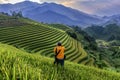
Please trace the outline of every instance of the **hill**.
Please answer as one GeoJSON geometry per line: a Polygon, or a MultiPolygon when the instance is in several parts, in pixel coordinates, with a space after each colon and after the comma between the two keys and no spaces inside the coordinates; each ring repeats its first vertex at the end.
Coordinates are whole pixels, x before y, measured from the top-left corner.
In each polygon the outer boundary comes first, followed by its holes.
{"type": "Polygon", "coordinates": [[[15,47],[4,44],[0,44],[0,79],[5,80],[14,80],[18,79],[23,80],[31,80],[29,79],[38,80],[71,80],[104,80],[119,80],[120,78],[120,74],[115,72],[103,70],[92,67],[89,67],[72,63],[66,61],[64,69],[59,66],[57,68],[56,66],[52,64],[53,60],[53,59],[41,56],[38,54],[33,54],[27,53],[16,48],[15,47]]]}
{"type": "MultiPolygon", "coordinates": [[[[90,35],[97,39],[101,39],[107,41],[112,41],[116,40],[116,45],[120,46],[118,45],[120,45],[118,41],[120,40],[120,34],[119,36],[120,32],[120,26],[116,24],[109,24],[104,27],[100,26],[94,26],[94,25],[85,29],[84,30],[90,35]],[[117,43],[118,43],[118,44],[117,45],[117,43]]],[[[113,44],[115,44],[114,42],[113,44]]]]}
{"type": "MultiPolygon", "coordinates": [[[[66,49],[66,53],[65,53],[67,57],[67,60],[72,61],[77,63],[81,63],[85,61],[86,59],[87,61],[85,62],[87,62],[92,59],[90,58],[89,58],[87,53],[83,48],[80,42],[77,41],[73,38],[68,35],[65,31],[55,28],[49,26],[44,24],[42,24],[35,22],[25,19],[25,20],[23,21],[28,24],[24,25],[22,25],[18,27],[1,27],[0,30],[0,42],[15,46],[16,47],[20,49],[24,50],[30,53],[38,53],[44,56],[52,57],[54,56],[53,52],[53,48],[55,47],[57,42],[61,41],[65,47],[66,49]]],[[[90,64],[91,65],[95,65],[94,62],[94,60],[92,60],[90,64]]],[[[24,19],[25,18],[19,18],[22,19],[24,19]]],[[[19,20],[19,19],[18,17],[17,20],[19,20]]]]}
{"type": "Polygon", "coordinates": [[[82,25],[83,27],[89,25],[96,23],[102,22],[101,21],[101,19],[91,15],[85,13],[71,8],[69,7],[64,6],[59,4],[53,3],[45,3],[41,4],[33,2],[27,1],[23,1],[25,2],[22,2],[14,4],[1,4],[0,7],[0,12],[6,12],[10,14],[12,14],[10,13],[14,11],[17,12],[22,11],[22,12],[25,18],[26,17],[27,17],[31,19],[39,22],[50,23],[56,23],[70,25],[80,25],[78,26],[82,25]]]}
{"type": "Polygon", "coordinates": [[[86,28],[85,30],[87,33],[95,38],[96,38],[96,43],[97,41],[98,47],[99,47],[97,52],[101,52],[100,53],[99,55],[100,59],[104,59],[113,66],[114,64],[114,68],[116,68],[119,72],[120,68],[120,62],[119,64],[120,59],[120,55],[119,57],[120,51],[120,47],[119,49],[120,45],[120,34],[119,36],[120,32],[120,26],[119,26],[115,24],[110,24],[108,25],[104,26],[106,27],[98,26],[94,26],[86,28]]]}

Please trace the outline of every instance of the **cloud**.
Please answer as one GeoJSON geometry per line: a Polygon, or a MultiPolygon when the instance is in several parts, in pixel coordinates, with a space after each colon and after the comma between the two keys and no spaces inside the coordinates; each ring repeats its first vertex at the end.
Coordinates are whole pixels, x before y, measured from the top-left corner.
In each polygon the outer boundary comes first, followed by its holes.
{"type": "Polygon", "coordinates": [[[8,2],[10,0],[0,0],[0,3],[8,2]]]}
{"type": "Polygon", "coordinates": [[[120,4],[116,4],[115,6],[112,5],[104,8],[104,9],[97,10],[93,13],[95,14],[102,15],[100,14],[105,15],[111,16],[110,15],[120,14],[120,10],[119,7],[120,9],[120,4]]]}
{"type": "Polygon", "coordinates": [[[4,3],[2,2],[4,1],[0,0],[0,3],[4,3]]]}
{"type": "Polygon", "coordinates": [[[99,9],[100,10],[97,10],[93,13],[97,14],[101,15],[99,14],[108,15],[120,14],[120,10],[119,7],[120,9],[120,4],[118,0],[113,0],[115,1],[109,1],[109,3],[105,6],[104,7],[99,9]]]}
{"type": "Polygon", "coordinates": [[[74,1],[71,0],[71,1],[68,2],[68,1],[61,2],[61,4],[68,6],[72,6],[70,5],[74,4],[74,1]]]}
{"type": "Polygon", "coordinates": [[[59,0],[63,2],[61,3],[67,6],[70,6],[71,7],[79,10],[90,14],[94,14],[103,16],[104,15],[111,15],[120,13],[120,8],[119,10],[120,5],[119,0],[70,0],[69,2],[65,0],[59,0]]]}
{"type": "MultiPolygon", "coordinates": [[[[40,0],[0,0],[0,2],[1,4],[6,3],[14,3],[12,4],[24,1],[31,1],[40,3],[40,0]]],[[[44,1],[45,1],[46,0],[44,0],[44,1]]]]}
{"type": "Polygon", "coordinates": [[[0,0],[0,4],[7,3],[15,3],[20,2],[25,0],[0,0]]]}

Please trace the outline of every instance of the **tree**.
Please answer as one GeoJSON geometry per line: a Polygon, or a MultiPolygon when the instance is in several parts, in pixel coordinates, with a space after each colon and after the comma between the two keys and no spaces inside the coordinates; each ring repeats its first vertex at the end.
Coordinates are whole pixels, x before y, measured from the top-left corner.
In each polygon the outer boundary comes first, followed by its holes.
{"type": "Polygon", "coordinates": [[[22,11],[17,12],[13,11],[14,12],[11,12],[13,17],[20,18],[18,17],[23,17],[22,12],[22,11]]]}
{"type": "Polygon", "coordinates": [[[23,17],[22,12],[23,11],[19,11],[17,14],[18,17],[23,17]]]}

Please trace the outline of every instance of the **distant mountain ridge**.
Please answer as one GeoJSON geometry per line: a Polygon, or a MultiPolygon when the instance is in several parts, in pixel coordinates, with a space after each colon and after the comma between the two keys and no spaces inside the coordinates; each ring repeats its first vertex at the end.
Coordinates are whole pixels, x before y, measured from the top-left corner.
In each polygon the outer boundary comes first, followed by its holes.
{"type": "Polygon", "coordinates": [[[17,11],[15,12],[22,11],[24,17],[27,17],[31,19],[39,22],[50,23],[55,23],[68,25],[72,26],[74,25],[75,27],[75,25],[83,27],[87,27],[94,24],[100,25],[104,26],[105,25],[116,23],[116,24],[120,25],[120,14],[117,15],[101,17],[94,15],[87,14],[83,12],[73,9],[69,7],[64,6],[60,4],[52,3],[45,3],[47,2],[40,4],[36,2],[26,1],[25,1],[23,2],[22,2],[14,4],[0,4],[0,12],[5,12],[11,14],[12,11],[17,11]]]}
{"type": "Polygon", "coordinates": [[[6,12],[10,14],[11,11],[22,11],[22,12],[24,16],[39,22],[52,23],[57,23],[69,25],[73,25],[84,26],[90,25],[95,23],[99,23],[101,20],[101,19],[88,14],[82,12],[68,7],[66,7],[62,5],[54,3],[46,3],[40,4],[35,2],[25,1],[23,2],[22,2],[14,4],[0,4],[0,12],[6,12]]]}
{"type": "Polygon", "coordinates": [[[111,24],[115,24],[120,25],[120,14],[116,14],[118,15],[113,15],[108,17],[104,17],[102,18],[106,21],[102,24],[105,26],[111,24]]]}

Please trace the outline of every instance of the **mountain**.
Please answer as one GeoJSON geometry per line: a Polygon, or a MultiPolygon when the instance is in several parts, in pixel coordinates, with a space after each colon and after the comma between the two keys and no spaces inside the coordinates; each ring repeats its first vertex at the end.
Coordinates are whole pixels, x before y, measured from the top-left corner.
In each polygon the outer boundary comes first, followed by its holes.
{"type": "Polygon", "coordinates": [[[109,16],[105,16],[104,15],[103,20],[105,20],[103,23],[104,26],[111,24],[115,24],[120,25],[120,14],[116,14],[118,15],[114,15],[107,17],[109,16]]]}
{"type": "Polygon", "coordinates": [[[32,9],[38,6],[39,6],[39,4],[34,2],[25,1],[25,2],[18,3],[14,4],[0,4],[0,12],[5,12],[11,14],[12,11],[18,11],[16,12],[21,11],[24,13],[24,11],[26,11],[30,9],[32,9]]]}
{"type": "Polygon", "coordinates": [[[35,20],[39,22],[50,23],[57,23],[69,25],[87,26],[88,25],[95,24],[101,22],[101,19],[97,17],[87,14],[77,10],[73,9],[69,7],[66,7],[60,4],[52,3],[46,3],[40,4],[33,2],[27,1],[23,1],[25,2],[21,2],[16,4],[0,4],[0,12],[6,12],[10,14],[10,12],[14,11],[19,12],[17,11],[22,11],[23,15],[25,16],[23,17],[27,17],[31,19],[35,20]]]}
{"type": "MultiPolygon", "coordinates": [[[[120,32],[120,26],[116,24],[109,24],[103,27],[104,26],[96,26],[94,25],[90,27],[85,28],[84,30],[90,35],[97,39],[102,39],[107,41],[120,40],[120,34],[119,36],[120,32]]],[[[120,44],[119,43],[119,45],[120,45],[120,44]]]]}

